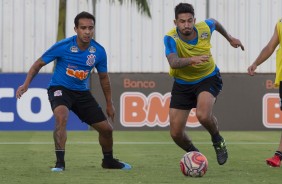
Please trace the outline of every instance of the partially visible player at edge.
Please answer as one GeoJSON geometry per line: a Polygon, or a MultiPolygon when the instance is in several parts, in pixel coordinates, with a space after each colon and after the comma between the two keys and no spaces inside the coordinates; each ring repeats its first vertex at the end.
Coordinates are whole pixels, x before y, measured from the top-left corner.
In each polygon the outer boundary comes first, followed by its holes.
{"type": "MultiPolygon", "coordinates": [[[[274,33],[271,38],[267,45],[263,48],[258,56],[254,62],[248,68],[248,74],[254,77],[255,71],[259,65],[266,61],[272,54],[279,44],[279,48],[276,53],[276,71],[275,86],[279,86],[280,106],[281,111],[282,109],[282,17],[276,24],[274,29],[274,33]]],[[[280,143],[276,152],[275,152],[273,157],[266,159],[266,163],[271,166],[274,167],[280,167],[281,162],[282,158],[282,134],[281,132],[280,143]]]]}
{"type": "Polygon", "coordinates": [[[77,35],[64,39],[56,43],[43,54],[31,67],[22,86],[19,86],[16,92],[16,97],[19,98],[27,91],[29,86],[33,79],[38,73],[42,67],[55,60],[57,61],[53,75],[48,88],[48,95],[55,119],[55,126],[53,135],[55,144],[56,166],[50,170],[57,172],[65,170],[65,146],[67,138],[66,127],[70,109],[82,120],[99,132],[99,141],[104,156],[101,167],[109,169],[131,169],[130,165],[113,158],[113,138],[112,133],[113,129],[101,108],[92,95],[89,90],[88,81],[92,69],[95,67],[98,73],[101,85],[107,104],[106,110],[108,117],[114,120],[115,110],[113,104],[110,80],[107,71],[107,58],[106,53],[103,47],[93,39],[95,23],[95,17],[91,14],[87,12],[81,12],[75,17],[74,22],[75,26],[74,29],[77,35]]]}
{"type": "Polygon", "coordinates": [[[217,20],[211,18],[201,22],[196,23],[193,5],[186,3],[180,3],[175,8],[175,18],[174,22],[176,27],[167,33],[164,38],[165,52],[170,68],[169,74],[175,79],[172,89],[169,115],[170,119],[170,134],[175,143],[181,148],[187,152],[194,151],[199,151],[193,144],[191,138],[186,134],[185,129],[188,116],[192,108],[196,108],[196,116],[203,127],[210,133],[214,148],[216,153],[218,164],[222,165],[228,160],[228,154],[224,138],[220,135],[217,120],[213,113],[213,109],[216,98],[222,89],[222,81],[219,70],[215,63],[210,50],[211,46],[210,40],[213,32],[215,30],[225,37],[232,47],[236,48],[241,47],[242,51],[244,48],[239,40],[231,36],[217,20]]]}

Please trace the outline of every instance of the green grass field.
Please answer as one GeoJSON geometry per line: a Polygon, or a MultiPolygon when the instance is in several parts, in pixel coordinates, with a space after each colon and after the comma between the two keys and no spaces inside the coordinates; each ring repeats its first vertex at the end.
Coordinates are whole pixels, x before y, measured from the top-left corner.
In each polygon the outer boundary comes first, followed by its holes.
{"type": "Polygon", "coordinates": [[[102,156],[100,147],[98,143],[97,134],[95,131],[78,132],[69,132],[68,137],[66,157],[66,171],[61,173],[52,173],[49,168],[54,166],[55,157],[52,136],[52,132],[43,132],[36,131],[32,132],[0,132],[0,184],[52,184],[56,183],[65,184],[149,184],[155,184],[210,183],[218,184],[222,183],[227,184],[264,183],[268,184],[281,183],[282,179],[282,168],[274,168],[268,167],[265,163],[265,158],[272,156],[277,147],[281,132],[277,131],[261,132],[254,132],[250,131],[242,132],[232,132],[226,131],[221,133],[226,140],[229,152],[229,160],[225,165],[221,166],[217,164],[215,153],[211,145],[210,138],[207,132],[203,131],[190,131],[189,134],[193,139],[194,143],[207,158],[209,162],[208,170],[205,176],[201,178],[192,178],[183,176],[179,167],[179,161],[184,152],[173,143],[169,135],[169,131],[118,131],[114,132],[114,153],[116,157],[131,164],[134,168],[130,171],[114,170],[108,170],[102,169],[100,165],[102,156]]]}

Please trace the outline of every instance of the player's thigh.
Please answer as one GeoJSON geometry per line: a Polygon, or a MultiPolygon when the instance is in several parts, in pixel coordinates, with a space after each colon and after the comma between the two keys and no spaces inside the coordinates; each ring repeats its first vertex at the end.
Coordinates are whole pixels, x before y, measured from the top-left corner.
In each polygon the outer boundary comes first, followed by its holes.
{"type": "Polygon", "coordinates": [[[197,95],[196,97],[195,90],[195,85],[187,85],[179,84],[176,82],[174,82],[171,94],[170,108],[173,109],[185,110],[189,110],[196,107],[197,95]]]}
{"type": "Polygon", "coordinates": [[[191,110],[184,110],[180,109],[170,108],[169,112],[170,124],[170,128],[172,132],[180,132],[185,128],[186,124],[190,111],[191,110]]]}
{"type": "Polygon", "coordinates": [[[81,92],[81,93],[76,95],[76,101],[74,105],[72,106],[71,110],[78,116],[81,121],[86,123],[91,126],[96,123],[102,122],[106,120],[108,120],[107,119],[101,107],[96,100],[91,94],[89,91],[84,91],[86,92],[81,92]]]}
{"type": "Polygon", "coordinates": [[[212,113],[215,101],[216,101],[216,98],[210,93],[206,91],[203,91],[198,95],[197,106],[196,112],[197,116],[208,116],[212,115],[212,113]]]}

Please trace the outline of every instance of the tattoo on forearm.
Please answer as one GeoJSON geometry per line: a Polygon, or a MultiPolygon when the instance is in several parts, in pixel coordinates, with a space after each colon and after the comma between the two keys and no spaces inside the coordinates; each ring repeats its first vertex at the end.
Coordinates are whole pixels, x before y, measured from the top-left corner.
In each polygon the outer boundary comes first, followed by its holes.
{"type": "Polygon", "coordinates": [[[186,60],[176,57],[178,58],[174,58],[170,60],[170,66],[173,68],[181,68],[189,65],[189,62],[187,58],[186,60]]]}

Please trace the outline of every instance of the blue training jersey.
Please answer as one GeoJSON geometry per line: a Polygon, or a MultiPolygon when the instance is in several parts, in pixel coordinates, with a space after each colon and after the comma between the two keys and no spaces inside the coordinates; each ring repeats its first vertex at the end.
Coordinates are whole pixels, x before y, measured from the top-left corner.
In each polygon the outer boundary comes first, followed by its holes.
{"type": "Polygon", "coordinates": [[[81,51],[78,46],[76,41],[77,35],[64,39],[56,43],[50,48],[42,55],[41,59],[47,64],[55,60],[57,61],[53,75],[51,80],[48,86],[63,86],[67,88],[72,90],[83,91],[89,90],[88,82],[90,75],[91,70],[95,67],[98,72],[107,72],[107,56],[104,48],[98,43],[92,39],[89,46],[86,50],[81,51]]]}

